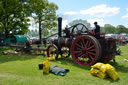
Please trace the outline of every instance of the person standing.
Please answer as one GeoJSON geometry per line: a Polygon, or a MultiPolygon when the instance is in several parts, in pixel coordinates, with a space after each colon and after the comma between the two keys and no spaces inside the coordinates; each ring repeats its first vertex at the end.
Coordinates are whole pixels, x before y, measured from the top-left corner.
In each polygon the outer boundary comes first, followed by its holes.
{"type": "Polygon", "coordinates": [[[94,22],[95,28],[94,33],[95,31],[96,37],[97,38],[99,39],[100,37],[100,27],[97,22],[94,22]]]}

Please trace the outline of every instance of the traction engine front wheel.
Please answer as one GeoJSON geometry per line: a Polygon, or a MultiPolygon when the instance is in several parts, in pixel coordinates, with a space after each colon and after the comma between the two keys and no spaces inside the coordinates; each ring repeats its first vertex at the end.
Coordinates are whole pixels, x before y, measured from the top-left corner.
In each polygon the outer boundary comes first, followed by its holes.
{"type": "Polygon", "coordinates": [[[50,57],[55,57],[57,60],[58,56],[58,50],[57,46],[53,44],[53,45],[48,46],[47,51],[47,56],[50,57]]]}

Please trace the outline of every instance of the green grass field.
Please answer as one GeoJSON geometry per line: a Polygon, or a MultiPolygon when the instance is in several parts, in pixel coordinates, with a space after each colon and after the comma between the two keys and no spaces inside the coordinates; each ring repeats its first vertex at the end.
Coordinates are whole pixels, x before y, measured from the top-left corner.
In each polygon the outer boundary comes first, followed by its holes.
{"type": "Polygon", "coordinates": [[[50,64],[53,65],[58,65],[64,68],[66,68],[70,70],[70,72],[68,72],[66,76],[57,76],[53,74],[43,75],[42,70],[38,70],[38,64],[42,63],[42,62],[47,58],[42,56],[26,55],[12,55],[14,54],[4,55],[2,53],[3,49],[0,48],[0,85],[128,85],[128,62],[124,62],[124,58],[128,58],[128,45],[124,46],[121,46],[122,53],[121,56],[116,56],[116,59],[117,63],[109,62],[111,64],[115,67],[120,79],[116,81],[111,81],[113,80],[109,78],[105,79],[101,79],[93,76],[88,73],[90,69],[90,67],[86,66],[82,66],[78,65],[75,63],[70,59],[66,59],[55,61],[50,61],[50,64]]]}

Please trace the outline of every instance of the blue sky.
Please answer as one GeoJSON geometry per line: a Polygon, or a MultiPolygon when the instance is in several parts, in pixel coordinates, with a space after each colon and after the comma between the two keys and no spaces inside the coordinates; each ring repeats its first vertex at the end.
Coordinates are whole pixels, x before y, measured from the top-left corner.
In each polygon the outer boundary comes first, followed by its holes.
{"type": "Polygon", "coordinates": [[[128,27],[128,0],[50,0],[48,1],[53,2],[59,6],[59,9],[57,11],[57,15],[62,16],[63,18],[63,26],[64,26],[73,20],[77,19],[81,19],[86,20],[92,24],[93,27],[93,22],[96,21],[100,24],[98,25],[104,26],[104,24],[110,24],[114,26],[120,25],[124,25],[124,26],[128,27]]]}

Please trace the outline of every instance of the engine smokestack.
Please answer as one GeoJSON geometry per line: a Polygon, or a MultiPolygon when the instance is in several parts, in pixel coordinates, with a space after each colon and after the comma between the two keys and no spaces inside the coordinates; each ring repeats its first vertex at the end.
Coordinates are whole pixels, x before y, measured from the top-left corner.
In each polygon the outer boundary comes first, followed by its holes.
{"type": "Polygon", "coordinates": [[[62,35],[61,31],[62,33],[62,17],[59,17],[58,20],[58,37],[61,37],[62,35]]]}

